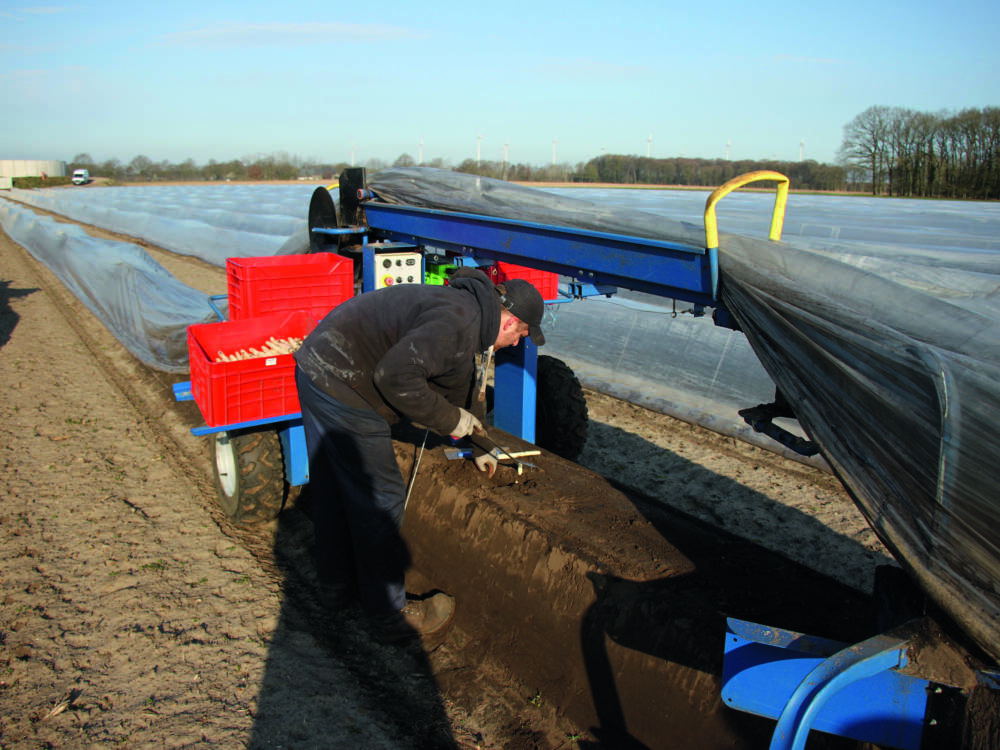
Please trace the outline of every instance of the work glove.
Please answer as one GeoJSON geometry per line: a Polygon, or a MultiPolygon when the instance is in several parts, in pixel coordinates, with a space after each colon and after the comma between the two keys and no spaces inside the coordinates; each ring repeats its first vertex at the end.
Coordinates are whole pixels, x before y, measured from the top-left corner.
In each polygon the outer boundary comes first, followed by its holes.
{"type": "Polygon", "coordinates": [[[494,476],[498,463],[496,456],[491,453],[485,453],[473,459],[479,470],[487,472],[490,477],[494,476]]]}
{"type": "Polygon", "coordinates": [[[460,416],[457,425],[448,433],[455,438],[462,438],[470,435],[477,431],[481,433],[485,432],[481,422],[467,410],[460,408],[460,416]]]}

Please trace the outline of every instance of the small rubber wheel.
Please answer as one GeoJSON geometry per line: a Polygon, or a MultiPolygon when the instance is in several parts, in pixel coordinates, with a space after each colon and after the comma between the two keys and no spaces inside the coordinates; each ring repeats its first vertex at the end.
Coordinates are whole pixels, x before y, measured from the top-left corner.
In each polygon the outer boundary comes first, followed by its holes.
{"type": "Polygon", "coordinates": [[[229,520],[240,525],[248,525],[269,521],[277,517],[289,496],[291,489],[286,481],[280,438],[275,430],[216,433],[213,439],[215,475],[218,498],[223,511],[229,520]]]}
{"type": "Polygon", "coordinates": [[[574,460],[581,454],[587,439],[589,419],[586,401],[581,384],[569,366],[561,360],[547,355],[539,355],[537,371],[536,422],[536,442],[538,446],[569,460],[574,460]]]}

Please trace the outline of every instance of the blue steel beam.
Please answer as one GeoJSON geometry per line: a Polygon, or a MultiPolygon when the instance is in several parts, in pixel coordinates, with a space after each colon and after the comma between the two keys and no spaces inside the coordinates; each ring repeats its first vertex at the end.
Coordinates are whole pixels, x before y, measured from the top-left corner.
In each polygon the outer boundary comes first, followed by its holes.
{"type": "MultiPolygon", "coordinates": [[[[888,675],[894,670],[907,665],[907,642],[887,635],[879,635],[861,643],[846,648],[817,665],[795,689],[781,712],[770,745],[770,750],[804,750],[811,729],[823,709],[835,696],[844,695],[857,699],[853,689],[862,680],[888,675]]],[[[882,694],[883,702],[878,704],[883,713],[872,720],[865,713],[872,705],[858,704],[848,716],[856,725],[865,719],[896,736],[889,744],[903,748],[920,746],[923,710],[918,711],[909,725],[899,717],[889,712],[894,707],[896,695],[887,691],[882,694]]],[[[905,692],[908,703],[914,703],[922,710],[926,705],[926,681],[910,680],[905,692]]]]}
{"type": "Polygon", "coordinates": [[[370,233],[385,239],[444,248],[456,252],[499,260],[559,274],[592,284],[604,284],[715,307],[718,272],[716,251],[677,243],[485,216],[396,205],[369,201],[363,204],[370,233]]]}
{"type": "Polygon", "coordinates": [[[503,409],[494,409],[494,425],[498,428],[519,437],[529,443],[536,443],[537,367],[538,348],[526,337],[519,345],[498,351],[495,358],[495,378],[494,391],[496,404],[503,404],[503,409]]]}

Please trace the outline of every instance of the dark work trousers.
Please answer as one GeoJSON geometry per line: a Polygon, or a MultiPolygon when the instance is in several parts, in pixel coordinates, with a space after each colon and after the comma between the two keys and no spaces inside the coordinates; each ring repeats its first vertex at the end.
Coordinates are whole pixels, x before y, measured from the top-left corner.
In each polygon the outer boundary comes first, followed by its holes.
{"type": "Polygon", "coordinates": [[[388,423],[373,410],[346,405],[322,391],[297,367],[295,374],[309,460],[309,492],[312,499],[318,576],[322,582],[357,584],[359,602],[366,613],[377,618],[402,609],[405,604],[405,570],[409,563],[409,554],[400,534],[405,502],[406,489],[396,458],[388,423]]]}

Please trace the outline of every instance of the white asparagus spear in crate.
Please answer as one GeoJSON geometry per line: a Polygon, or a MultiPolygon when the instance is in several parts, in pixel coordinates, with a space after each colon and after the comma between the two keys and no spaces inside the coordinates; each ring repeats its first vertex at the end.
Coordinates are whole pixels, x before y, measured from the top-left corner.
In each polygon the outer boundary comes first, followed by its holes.
{"type": "Polygon", "coordinates": [[[217,351],[216,362],[228,362],[290,354],[297,350],[301,345],[302,339],[297,337],[277,338],[272,336],[259,348],[255,347],[245,348],[227,355],[221,350],[217,351]]]}

